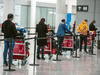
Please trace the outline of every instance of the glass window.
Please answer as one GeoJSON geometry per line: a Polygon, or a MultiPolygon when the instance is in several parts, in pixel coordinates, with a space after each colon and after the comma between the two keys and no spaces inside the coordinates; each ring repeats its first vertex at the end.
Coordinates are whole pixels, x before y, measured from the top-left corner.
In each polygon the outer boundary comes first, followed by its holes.
{"type": "Polygon", "coordinates": [[[43,18],[45,18],[45,22],[47,25],[47,8],[41,7],[40,10],[40,19],[43,18]]]}
{"type": "Polygon", "coordinates": [[[47,25],[48,23],[51,27],[53,24],[53,13],[54,13],[52,8],[48,8],[47,11],[47,25]]]}
{"type": "Polygon", "coordinates": [[[3,21],[3,4],[0,3],[0,23],[4,22],[3,21]]]}
{"type": "Polygon", "coordinates": [[[27,6],[21,6],[21,18],[20,23],[21,21],[20,26],[23,27],[27,27],[28,23],[28,20],[27,13],[28,15],[27,6]]]}
{"type": "Polygon", "coordinates": [[[36,7],[36,24],[38,24],[40,20],[40,7],[36,7]]]}
{"type": "Polygon", "coordinates": [[[54,13],[53,14],[53,23],[52,27],[55,28],[56,22],[56,9],[53,9],[54,13]]]}
{"type": "Polygon", "coordinates": [[[19,23],[17,24],[20,25],[20,21],[21,17],[20,19],[21,15],[21,5],[15,5],[15,17],[14,15],[15,19],[14,17],[15,23],[19,23]]]}
{"type": "Polygon", "coordinates": [[[30,27],[31,15],[31,6],[28,6],[28,10],[27,8],[28,12],[28,23],[27,27],[30,27]]]}
{"type": "Polygon", "coordinates": [[[45,23],[50,25],[50,26],[54,28],[56,23],[56,9],[55,8],[51,8],[41,7],[36,7],[36,24],[38,24],[41,18],[45,18],[46,22],[45,23]]]}

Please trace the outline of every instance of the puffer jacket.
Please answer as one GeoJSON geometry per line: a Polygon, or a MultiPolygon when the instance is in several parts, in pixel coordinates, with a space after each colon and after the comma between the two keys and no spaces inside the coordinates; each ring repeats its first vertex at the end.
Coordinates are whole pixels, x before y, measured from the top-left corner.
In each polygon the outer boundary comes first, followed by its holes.
{"type": "Polygon", "coordinates": [[[65,36],[65,33],[66,29],[69,33],[73,34],[72,33],[67,27],[65,23],[60,23],[58,29],[57,34],[56,32],[56,36],[65,36]]]}
{"type": "Polygon", "coordinates": [[[88,27],[87,23],[88,22],[84,21],[78,26],[77,31],[83,34],[83,35],[87,35],[88,27]]]}

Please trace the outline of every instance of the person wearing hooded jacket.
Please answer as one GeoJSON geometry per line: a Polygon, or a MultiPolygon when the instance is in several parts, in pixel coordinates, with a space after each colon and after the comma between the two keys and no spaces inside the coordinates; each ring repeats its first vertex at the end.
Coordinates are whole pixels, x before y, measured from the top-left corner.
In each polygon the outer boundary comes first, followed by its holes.
{"type": "Polygon", "coordinates": [[[65,19],[62,19],[61,23],[59,25],[58,30],[55,36],[57,36],[58,40],[58,45],[59,47],[58,52],[59,54],[57,55],[63,55],[61,54],[63,39],[64,41],[65,32],[67,31],[71,34],[73,33],[67,28],[66,24],[65,19]]]}
{"type": "Polygon", "coordinates": [[[84,40],[84,45],[85,43],[84,48],[85,53],[88,53],[86,49],[87,49],[87,37],[88,25],[87,24],[88,20],[86,19],[83,21],[82,22],[78,27],[77,30],[80,34],[80,53],[82,50],[82,43],[84,40]]]}
{"type": "MultiPolygon", "coordinates": [[[[3,34],[4,32],[4,37],[5,39],[9,39],[9,40],[5,40],[4,43],[4,51],[3,55],[4,61],[4,65],[8,66],[6,65],[8,65],[6,58],[7,60],[7,54],[8,48],[10,51],[10,43],[11,45],[10,40],[11,37],[13,40],[12,45],[11,58],[11,65],[12,63],[13,55],[13,51],[15,44],[15,40],[14,40],[16,37],[17,36],[20,34],[17,34],[16,28],[13,22],[12,23],[13,18],[13,14],[8,14],[7,19],[8,20],[5,20],[2,24],[2,30],[1,30],[3,34]]],[[[9,53],[9,55],[10,55],[10,54],[9,53]]]]}

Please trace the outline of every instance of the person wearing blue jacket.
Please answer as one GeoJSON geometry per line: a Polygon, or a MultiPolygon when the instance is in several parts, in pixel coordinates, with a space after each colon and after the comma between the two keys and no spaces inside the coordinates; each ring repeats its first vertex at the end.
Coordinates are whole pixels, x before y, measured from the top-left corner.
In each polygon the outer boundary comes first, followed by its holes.
{"type": "Polygon", "coordinates": [[[62,55],[61,51],[62,47],[63,39],[64,41],[65,32],[67,31],[72,34],[72,32],[67,28],[66,24],[65,19],[62,19],[60,24],[58,28],[58,30],[55,36],[57,36],[58,40],[58,48],[59,46],[58,51],[59,54],[57,55],[62,55]]]}
{"type": "MultiPolygon", "coordinates": [[[[66,27],[69,29],[67,30],[71,30],[71,25],[66,24],[66,27]]],[[[68,32],[66,29],[65,32],[68,32]]]]}

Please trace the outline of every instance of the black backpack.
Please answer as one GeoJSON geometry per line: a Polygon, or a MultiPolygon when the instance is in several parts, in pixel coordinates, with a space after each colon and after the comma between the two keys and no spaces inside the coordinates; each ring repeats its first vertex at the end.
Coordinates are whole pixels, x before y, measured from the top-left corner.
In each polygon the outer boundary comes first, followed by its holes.
{"type": "Polygon", "coordinates": [[[53,39],[52,42],[52,49],[53,49],[57,48],[58,44],[57,46],[57,41],[53,39]]]}

